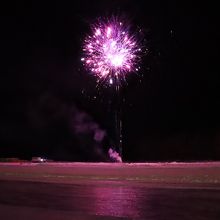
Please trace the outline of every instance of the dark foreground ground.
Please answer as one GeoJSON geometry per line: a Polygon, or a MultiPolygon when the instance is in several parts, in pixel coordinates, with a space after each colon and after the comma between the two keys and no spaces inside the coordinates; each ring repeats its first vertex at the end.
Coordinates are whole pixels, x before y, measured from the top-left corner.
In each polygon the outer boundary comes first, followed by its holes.
{"type": "Polygon", "coordinates": [[[72,163],[30,164],[26,163],[22,164],[0,164],[0,219],[33,219],[51,219],[55,220],[60,219],[122,219],[165,220],[209,220],[220,219],[220,163],[195,163],[189,164],[185,163],[127,164],[123,163],[119,164],[97,163],[72,163]]]}

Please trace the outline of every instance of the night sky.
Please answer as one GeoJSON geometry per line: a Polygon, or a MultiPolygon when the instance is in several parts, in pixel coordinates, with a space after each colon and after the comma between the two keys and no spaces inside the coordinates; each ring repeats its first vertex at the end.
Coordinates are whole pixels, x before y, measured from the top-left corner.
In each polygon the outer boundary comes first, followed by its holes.
{"type": "Polygon", "coordinates": [[[217,66],[217,39],[219,40],[217,20],[217,6],[205,3],[194,4],[186,1],[179,3],[168,1],[96,0],[74,0],[72,1],[18,1],[14,3],[9,3],[2,8],[1,31],[1,50],[2,58],[0,84],[1,107],[0,112],[0,157],[19,157],[25,159],[29,159],[34,156],[43,156],[53,160],[66,161],[109,161],[107,152],[110,147],[117,148],[115,138],[115,113],[117,96],[113,88],[96,87],[96,78],[85,70],[80,59],[82,55],[82,43],[84,38],[89,31],[90,24],[100,17],[121,16],[142,30],[144,34],[144,43],[149,52],[142,59],[141,68],[138,75],[134,74],[127,77],[127,83],[121,87],[121,101],[123,129],[123,161],[183,161],[220,160],[220,93],[217,66]]]}

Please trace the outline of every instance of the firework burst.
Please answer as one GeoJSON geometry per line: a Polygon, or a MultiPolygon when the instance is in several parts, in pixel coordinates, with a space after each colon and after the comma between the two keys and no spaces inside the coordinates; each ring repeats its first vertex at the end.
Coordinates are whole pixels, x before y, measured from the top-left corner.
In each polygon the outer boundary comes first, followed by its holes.
{"type": "Polygon", "coordinates": [[[84,55],[81,59],[87,69],[98,78],[98,82],[105,82],[111,85],[114,84],[120,84],[122,80],[125,80],[126,74],[139,71],[139,65],[141,50],[141,48],[136,38],[136,35],[131,33],[128,26],[118,19],[112,19],[107,22],[98,22],[91,26],[91,33],[85,38],[83,46],[83,53],[84,55]]]}

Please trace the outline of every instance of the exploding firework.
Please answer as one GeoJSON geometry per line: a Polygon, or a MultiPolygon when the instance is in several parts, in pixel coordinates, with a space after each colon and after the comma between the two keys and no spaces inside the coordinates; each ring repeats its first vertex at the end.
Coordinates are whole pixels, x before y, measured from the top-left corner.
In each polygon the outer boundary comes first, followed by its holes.
{"type": "Polygon", "coordinates": [[[140,67],[139,66],[140,61],[141,49],[135,34],[132,34],[127,24],[124,23],[118,19],[112,19],[105,22],[98,22],[91,27],[91,33],[86,37],[83,45],[83,49],[84,55],[81,59],[87,69],[98,78],[98,82],[105,82],[111,85],[114,84],[119,84],[123,80],[125,80],[126,75],[129,73],[138,71],[140,67]]]}

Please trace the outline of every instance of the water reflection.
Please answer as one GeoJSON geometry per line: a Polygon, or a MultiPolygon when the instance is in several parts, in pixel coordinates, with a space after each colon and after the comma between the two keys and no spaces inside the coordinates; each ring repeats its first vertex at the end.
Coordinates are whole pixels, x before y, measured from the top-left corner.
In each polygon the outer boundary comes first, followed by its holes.
{"type": "Polygon", "coordinates": [[[182,188],[158,188],[143,186],[134,186],[127,183],[104,182],[91,186],[86,187],[87,195],[87,204],[84,208],[90,215],[106,216],[125,217],[130,219],[167,220],[175,219],[182,220],[190,220],[194,219],[201,220],[219,219],[220,211],[217,204],[220,202],[220,190],[213,190],[182,188]]]}
{"type": "MultiPolygon", "coordinates": [[[[90,219],[83,216],[103,216],[104,220],[106,216],[123,217],[131,219],[154,220],[190,220],[194,219],[199,220],[219,220],[220,212],[219,206],[220,200],[220,189],[188,188],[181,188],[174,187],[168,188],[165,185],[160,188],[153,186],[145,185],[136,183],[115,181],[79,182],[75,184],[55,184],[34,182],[12,181],[0,181],[0,205],[5,204],[12,207],[26,207],[28,211],[31,208],[40,208],[47,213],[48,210],[57,211],[66,211],[71,214],[71,217],[79,214],[84,219],[90,219]]],[[[51,217],[46,219],[54,219],[51,211],[51,217]]],[[[28,218],[19,218],[23,220],[28,218]]]]}
{"type": "Polygon", "coordinates": [[[140,212],[140,203],[139,199],[141,198],[140,191],[138,191],[133,187],[127,188],[122,185],[112,185],[114,186],[106,185],[108,186],[101,187],[97,187],[93,188],[91,193],[93,194],[94,200],[94,211],[96,215],[112,216],[123,217],[140,217],[141,213],[140,212]]]}

